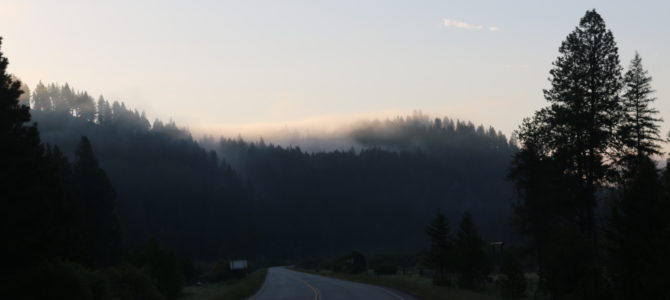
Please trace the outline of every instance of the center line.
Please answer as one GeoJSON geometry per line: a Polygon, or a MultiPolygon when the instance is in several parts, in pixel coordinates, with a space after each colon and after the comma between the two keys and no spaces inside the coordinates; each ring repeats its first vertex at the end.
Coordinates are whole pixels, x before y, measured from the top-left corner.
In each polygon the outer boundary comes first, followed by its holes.
{"type": "Polygon", "coordinates": [[[314,300],[320,300],[321,298],[320,291],[315,287],[306,281],[298,277],[292,275],[286,274],[288,276],[296,280],[300,281],[309,287],[314,292],[314,296],[315,296],[314,300]]]}

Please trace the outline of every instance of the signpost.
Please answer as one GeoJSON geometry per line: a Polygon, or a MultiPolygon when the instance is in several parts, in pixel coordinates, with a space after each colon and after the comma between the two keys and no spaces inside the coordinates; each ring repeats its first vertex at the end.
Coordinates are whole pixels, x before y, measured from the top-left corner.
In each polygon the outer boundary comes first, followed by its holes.
{"type": "Polygon", "coordinates": [[[247,260],[231,260],[230,263],[230,270],[238,270],[247,269],[248,267],[248,265],[247,260]]]}

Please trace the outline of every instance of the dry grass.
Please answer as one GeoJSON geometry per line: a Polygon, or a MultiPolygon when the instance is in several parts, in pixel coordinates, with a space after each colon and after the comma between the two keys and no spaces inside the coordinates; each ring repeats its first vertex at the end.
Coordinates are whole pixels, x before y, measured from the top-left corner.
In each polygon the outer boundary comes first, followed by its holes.
{"type": "Polygon", "coordinates": [[[265,279],[267,273],[267,269],[261,269],[252,273],[244,279],[231,281],[223,283],[206,284],[201,286],[189,286],[184,288],[182,297],[179,300],[238,300],[245,299],[253,295],[262,285],[265,279]]]}

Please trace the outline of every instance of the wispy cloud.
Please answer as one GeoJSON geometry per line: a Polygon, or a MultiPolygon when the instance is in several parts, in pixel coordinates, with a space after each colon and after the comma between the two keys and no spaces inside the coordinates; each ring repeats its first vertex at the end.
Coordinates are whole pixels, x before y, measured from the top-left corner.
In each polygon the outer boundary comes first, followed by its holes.
{"type": "Polygon", "coordinates": [[[461,29],[474,30],[486,30],[494,32],[502,30],[499,27],[493,26],[475,25],[471,24],[461,21],[450,19],[445,19],[447,18],[443,19],[443,26],[446,27],[452,27],[461,29]]]}

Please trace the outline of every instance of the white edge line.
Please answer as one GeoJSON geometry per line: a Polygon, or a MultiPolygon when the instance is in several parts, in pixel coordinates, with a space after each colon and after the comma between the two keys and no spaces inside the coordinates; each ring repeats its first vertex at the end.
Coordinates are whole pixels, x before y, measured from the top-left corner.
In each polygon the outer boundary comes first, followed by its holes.
{"type": "Polygon", "coordinates": [[[253,295],[250,297],[246,299],[248,300],[252,300],[260,295],[264,290],[269,280],[268,279],[269,270],[268,268],[264,282],[260,289],[253,295]]]}

